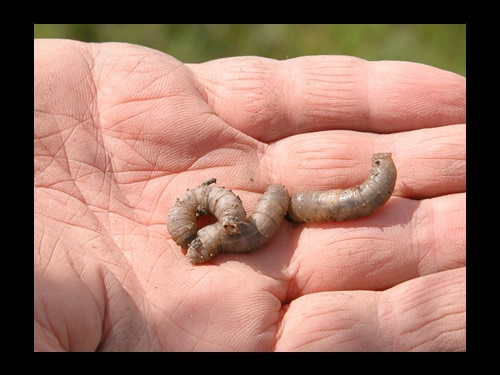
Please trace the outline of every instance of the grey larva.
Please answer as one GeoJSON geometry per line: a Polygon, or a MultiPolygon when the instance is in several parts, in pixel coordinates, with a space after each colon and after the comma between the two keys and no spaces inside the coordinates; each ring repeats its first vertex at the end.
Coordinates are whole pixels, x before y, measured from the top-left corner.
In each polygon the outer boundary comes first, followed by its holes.
{"type": "Polygon", "coordinates": [[[394,190],[397,174],[396,168],[393,162],[391,153],[378,153],[373,155],[372,162],[372,167],[369,177],[362,183],[356,186],[343,190],[339,189],[320,192],[304,192],[295,194],[291,200],[287,216],[292,221],[300,223],[305,222],[343,221],[366,216],[372,213],[386,202],[389,198],[394,190]]]}
{"type": "Polygon", "coordinates": [[[190,190],[173,205],[168,220],[168,229],[174,242],[188,250],[186,255],[193,264],[202,263],[210,260],[220,253],[230,253],[249,252],[262,246],[270,240],[279,228],[285,214],[293,222],[317,222],[350,220],[371,214],[388,200],[394,190],[397,174],[391,153],[379,153],[373,155],[370,176],[362,184],[343,190],[339,189],[320,192],[304,192],[296,194],[291,199],[285,187],[281,185],[270,185],[256,205],[253,214],[245,221],[246,214],[243,208],[240,198],[230,191],[212,184],[216,182],[215,178],[210,179],[194,190],[190,190]],[[198,230],[197,225],[198,216],[207,213],[211,213],[218,218],[218,222],[198,230]]]}
{"type": "Polygon", "coordinates": [[[255,206],[254,212],[246,222],[240,222],[237,224],[240,232],[239,234],[233,234],[223,230],[221,221],[198,230],[197,236],[189,245],[187,256],[190,261],[194,264],[206,262],[213,258],[220,253],[234,253],[249,252],[262,246],[270,240],[279,228],[284,216],[288,209],[290,198],[288,192],[284,186],[280,185],[270,185],[255,206]]]}
{"type": "Polygon", "coordinates": [[[195,189],[187,191],[184,196],[177,200],[169,213],[167,227],[172,239],[181,247],[187,248],[189,244],[196,236],[198,229],[197,224],[197,220],[201,215],[209,213],[213,214],[219,221],[224,232],[230,234],[235,234],[239,233],[239,228],[238,224],[246,219],[246,213],[242,205],[241,199],[231,191],[218,186],[210,185],[216,182],[216,178],[211,178],[195,189]]]}

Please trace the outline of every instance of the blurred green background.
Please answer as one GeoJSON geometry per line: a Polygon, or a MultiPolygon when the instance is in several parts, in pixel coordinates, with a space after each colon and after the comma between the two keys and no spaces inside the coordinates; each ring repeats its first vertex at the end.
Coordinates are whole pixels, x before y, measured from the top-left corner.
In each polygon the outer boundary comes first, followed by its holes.
{"type": "Polygon", "coordinates": [[[465,52],[466,26],[462,24],[458,25],[295,25],[284,24],[234,25],[219,24],[213,25],[118,25],[104,24],[100,25],[36,24],[34,28],[34,37],[39,38],[64,38],[90,42],[120,41],[146,46],[163,51],[184,62],[195,63],[223,57],[247,55],[255,55],[278,59],[284,59],[307,55],[329,54],[357,56],[369,60],[402,60],[423,63],[454,72],[465,76],[465,52]]]}

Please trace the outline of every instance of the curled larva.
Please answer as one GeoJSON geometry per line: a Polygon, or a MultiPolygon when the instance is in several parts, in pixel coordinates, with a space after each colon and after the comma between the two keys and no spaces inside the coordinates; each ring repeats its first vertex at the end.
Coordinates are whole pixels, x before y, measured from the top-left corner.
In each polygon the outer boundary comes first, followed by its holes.
{"type": "Polygon", "coordinates": [[[184,196],[178,199],[170,211],[168,218],[167,228],[173,240],[181,247],[187,248],[189,244],[196,236],[198,229],[197,224],[197,220],[201,215],[209,213],[213,214],[219,221],[224,232],[230,234],[235,234],[239,233],[239,223],[245,220],[246,214],[240,198],[231,191],[222,187],[211,185],[216,182],[216,178],[211,178],[195,189],[187,191],[184,196]]]}
{"type": "Polygon", "coordinates": [[[298,193],[292,196],[287,216],[290,220],[298,223],[305,222],[343,221],[357,218],[369,215],[384,204],[389,198],[394,190],[397,174],[396,168],[393,162],[391,153],[378,153],[373,155],[372,162],[372,168],[369,176],[362,184],[343,190],[339,189],[321,192],[306,192],[298,193]]]}
{"type": "Polygon", "coordinates": [[[192,264],[202,263],[210,260],[220,253],[234,253],[249,252],[262,246],[270,240],[277,231],[288,209],[290,198],[288,192],[284,186],[280,185],[270,185],[255,206],[253,214],[249,217],[248,221],[238,223],[240,233],[231,235],[223,230],[221,221],[198,230],[197,236],[190,244],[186,255],[192,264]]]}

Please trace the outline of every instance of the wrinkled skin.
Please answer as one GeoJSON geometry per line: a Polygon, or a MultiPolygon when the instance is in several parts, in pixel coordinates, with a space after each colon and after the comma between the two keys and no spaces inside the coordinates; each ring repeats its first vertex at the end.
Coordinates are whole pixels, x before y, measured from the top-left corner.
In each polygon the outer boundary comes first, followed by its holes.
{"type": "Polygon", "coordinates": [[[424,65],[402,62],[371,62],[344,56],[318,56],[279,61],[255,57],[228,58],[190,66],[158,51],[128,44],[88,44],[64,40],[35,40],[35,180],[34,193],[35,351],[221,351],[228,350],[251,351],[311,350],[322,351],[465,350],[465,77],[424,65]],[[364,181],[373,152],[391,152],[399,175],[392,198],[372,216],[341,223],[293,224],[285,220],[270,243],[248,254],[223,254],[203,265],[192,266],[166,231],[168,211],[185,190],[213,177],[240,196],[248,215],[267,185],[280,182],[291,192],[345,188],[364,181]]]}

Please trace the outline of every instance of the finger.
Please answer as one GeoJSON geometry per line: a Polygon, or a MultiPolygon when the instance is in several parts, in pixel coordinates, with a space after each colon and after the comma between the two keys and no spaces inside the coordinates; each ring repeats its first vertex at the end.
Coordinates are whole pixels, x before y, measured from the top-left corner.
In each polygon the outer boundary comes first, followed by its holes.
{"type": "Polygon", "coordinates": [[[394,195],[411,198],[424,198],[465,191],[465,124],[428,129],[424,129],[388,135],[379,135],[342,131],[331,131],[299,135],[282,140],[268,147],[265,154],[259,158],[259,171],[268,173],[263,179],[271,179],[275,176],[280,176],[279,181],[287,186],[291,194],[303,191],[326,190],[351,187],[362,182],[369,176],[372,154],[376,152],[391,152],[397,169],[397,179],[394,195]]]}
{"type": "Polygon", "coordinates": [[[406,282],[384,292],[351,291],[310,294],[293,301],[290,305],[283,318],[280,335],[277,341],[276,350],[283,351],[297,350],[302,351],[462,351],[466,350],[465,337],[465,267],[423,277],[406,282]]]}
{"type": "Polygon", "coordinates": [[[292,257],[288,268],[290,283],[288,290],[291,298],[310,293],[335,290],[384,290],[407,280],[434,273],[465,266],[465,194],[456,194],[422,201],[415,201],[399,198],[392,199],[374,215],[351,222],[337,223],[313,224],[296,228],[296,236],[289,236],[288,247],[296,249],[292,257]]]}
{"type": "Polygon", "coordinates": [[[219,116],[232,126],[261,141],[270,142],[290,135],[329,129],[344,129],[384,133],[461,123],[465,123],[465,78],[456,74],[421,64],[389,61],[372,62],[349,56],[309,56],[283,61],[254,57],[220,59],[201,64],[188,65],[201,83],[208,102],[219,116]]]}

